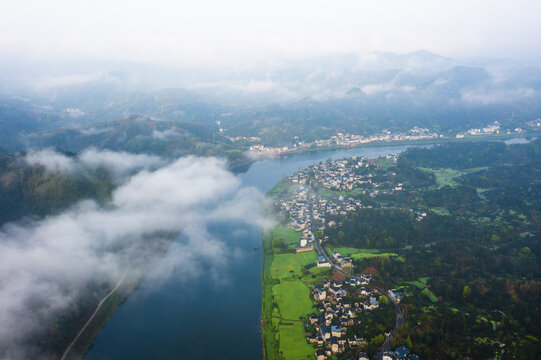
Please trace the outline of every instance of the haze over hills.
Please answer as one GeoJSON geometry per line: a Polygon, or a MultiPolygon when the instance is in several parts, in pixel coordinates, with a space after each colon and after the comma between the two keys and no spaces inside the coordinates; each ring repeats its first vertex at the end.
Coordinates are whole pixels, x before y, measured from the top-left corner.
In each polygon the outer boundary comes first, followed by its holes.
{"type": "Polygon", "coordinates": [[[345,1],[173,1],[96,0],[87,2],[21,0],[0,2],[0,359],[194,359],[335,360],[460,359],[510,360],[541,357],[541,265],[540,223],[541,85],[541,2],[535,0],[434,2],[429,0],[345,1]]]}
{"type": "MultiPolygon", "coordinates": [[[[81,127],[80,132],[87,132],[86,125],[115,121],[134,114],[148,117],[154,121],[168,121],[197,124],[206,128],[209,133],[218,134],[219,128],[227,136],[258,136],[268,145],[291,144],[295,135],[306,141],[328,137],[340,132],[370,135],[385,129],[406,130],[415,126],[426,127],[440,132],[461,131],[498,121],[508,128],[523,127],[525,122],[538,118],[541,111],[541,67],[508,59],[455,60],[425,51],[404,54],[382,53],[336,55],[255,65],[245,68],[187,69],[129,63],[73,63],[64,70],[55,67],[53,73],[47,65],[32,72],[10,71],[9,65],[1,72],[2,84],[20,84],[8,90],[4,85],[0,118],[2,122],[4,147],[13,152],[37,145],[64,146],[49,140],[61,138],[66,130],[52,136],[54,130],[81,127]],[[45,134],[27,136],[37,131],[49,131],[45,134]]],[[[102,126],[99,131],[105,132],[108,127],[102,126]]],[[[89,142],[93,146],[102,146],[95,142],[89,142]]]]}

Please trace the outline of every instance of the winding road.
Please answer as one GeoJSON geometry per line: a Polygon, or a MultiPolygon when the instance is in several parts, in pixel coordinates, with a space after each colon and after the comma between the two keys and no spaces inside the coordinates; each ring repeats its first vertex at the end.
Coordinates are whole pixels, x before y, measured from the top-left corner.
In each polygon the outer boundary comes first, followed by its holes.
{"type": "Polygon", "coordinates": [[[61,358],[61,360],[65,360],[67,356],[76,342],[80,337],[92,321],[103,305],[108,298],[118,289],[125,279],[127,273],[125,273],[120,280],[119,280],[114,288],[99,302],[95,310],[87,321],[77,334],[76,336],[66,349],[61,358]]]}
{"type": "Polygon", "coordinates": [[[386,339],[380,348],[380,352],[386,351],[390,350],[392,344],[391,343],[391,336],[395,333],[397,328],[402,325],[403,321],[403,315],[395,302],[391,299],[389,297],[381,288],[377,287],[375,289],[388,299],[390,304],[393,306],[396,316],[396,320],[395,327],[391,333],[391,335],[386,338],[386,339]]]}

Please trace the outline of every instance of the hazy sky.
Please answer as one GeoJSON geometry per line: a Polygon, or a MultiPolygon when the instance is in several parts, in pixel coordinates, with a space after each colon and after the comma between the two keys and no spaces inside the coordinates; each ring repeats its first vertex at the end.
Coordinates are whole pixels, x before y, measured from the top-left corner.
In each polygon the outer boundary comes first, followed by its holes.
{"type": "Polygon", "coordinates": [[[539,57],[541,53],[541,0],[486,0],[450,1],[416,0],[355,1],[279,0],[268,1],[240,0],[221,1],[215,0],[180,1],[158,0],[147,1],[133,0],[18,0],[0,2],[0,55],[33,59],[106,59],[188,64],[246,62],[271,58],[296,57],[335,53],[377,51],[406,52],[425,49],[450,57],[539,57]]]}

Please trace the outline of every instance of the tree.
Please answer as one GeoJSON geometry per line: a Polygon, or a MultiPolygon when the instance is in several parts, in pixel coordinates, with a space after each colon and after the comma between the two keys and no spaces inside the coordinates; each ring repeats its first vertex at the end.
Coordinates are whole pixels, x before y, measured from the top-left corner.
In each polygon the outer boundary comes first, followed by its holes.
{"type": "Polygon", "coordinates": [[[372,338],[370,343],[373,345],[378,346],[384,342],[385,338],[383,334],[378,334],[380,335],[377,335],[373,338],[372,338]]]}
{"type": "Polygon", "coordinates": [[[463,289],[462,295],[465,301],[468,298],[471,293],[471,288],[467,285],[465,285],[463,289]]]}
{"type": "Polygon", "coordinates": [[[273,239],[273,247],[278,248],[280,248],[284,246],[284,240],[282,238],[278,237],[277,237],[273,239]]]}
{"type": "Polygon", "coordinates": [[[524,258],[528,258],[531,252],[531,250],[530,248],[526,246],[521,249],[519,253],[519,257],[524,258]]]}
{"type": "Polygon", "coordinates": [[[413,345],[410,337],[409,334],[405,342],[406,347],[408,347],[410,349],[414,348],[413,347],[413,345]]]}

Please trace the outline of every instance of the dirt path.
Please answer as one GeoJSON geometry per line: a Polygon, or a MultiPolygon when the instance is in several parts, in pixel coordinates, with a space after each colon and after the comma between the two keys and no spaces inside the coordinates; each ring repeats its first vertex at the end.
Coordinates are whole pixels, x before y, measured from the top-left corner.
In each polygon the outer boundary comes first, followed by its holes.
{"type": "Polygon", "coordinates": [[[94,318],[101,308],[105,302],[120,286],[123,282],[126,276],[126,272],[119,281],[114,288],[99,302],[95,310],[73,340],[66,349],[61,358],[61,360],[65,360],[65,359],[76,342],[80,337],[94,318]]]}

